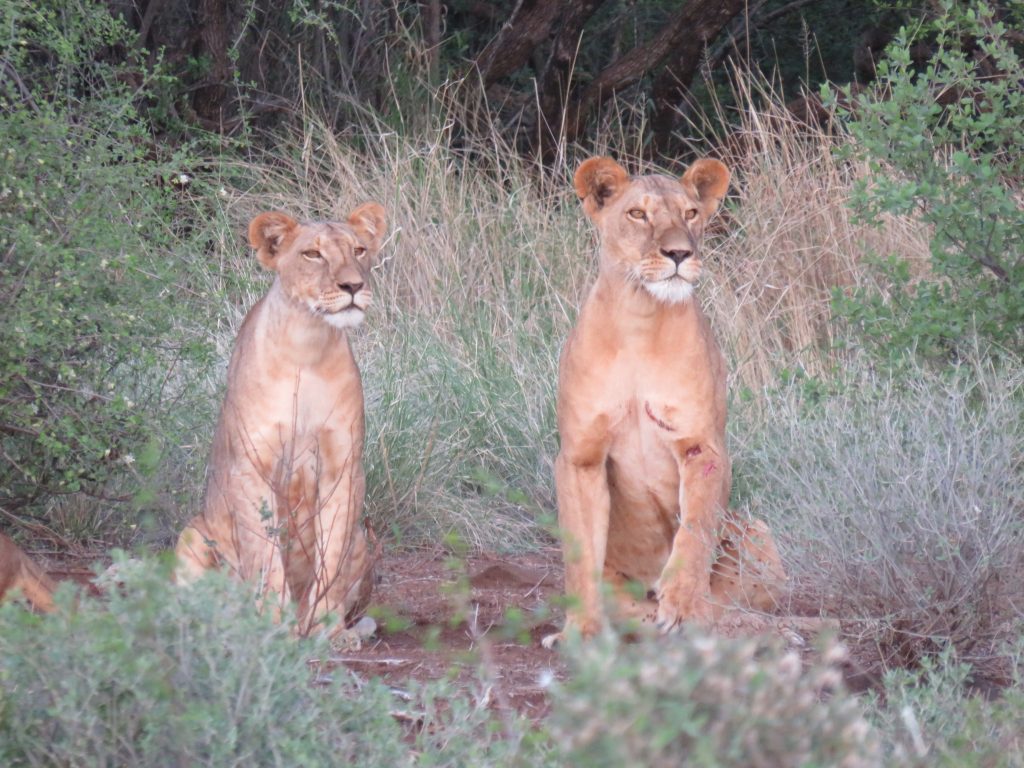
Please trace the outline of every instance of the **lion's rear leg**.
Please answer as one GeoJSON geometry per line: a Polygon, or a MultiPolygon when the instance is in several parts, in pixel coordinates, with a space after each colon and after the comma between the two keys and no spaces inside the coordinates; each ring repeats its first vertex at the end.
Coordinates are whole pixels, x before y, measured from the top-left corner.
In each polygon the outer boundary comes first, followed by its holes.
{"type": "Polygon", "coordinates": [[[37,611],[50,613],[54,610],[53,593],[56,587],[52,579],[9,538],[0,533],[0,601],[10,592],[18,593],[37,611]]]}
{"type": "Polygon", "coordinates": [[[767,525],[760,521],[729,521],[725,524],[716,561],[713,566],[710,579],[710,593],[716,619],[731,609],[750,610],[770,612],[776,609],[785,585],[786,575],[772,535],[767,525]]]}

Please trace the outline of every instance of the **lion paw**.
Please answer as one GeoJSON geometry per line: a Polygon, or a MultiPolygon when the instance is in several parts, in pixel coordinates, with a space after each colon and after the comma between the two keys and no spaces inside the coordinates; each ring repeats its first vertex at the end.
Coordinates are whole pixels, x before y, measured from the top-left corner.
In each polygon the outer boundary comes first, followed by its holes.
{"type": "Polygon", "coordinates": [[[362,648],[362,639],[357,631],[350,629],[346,629],[338,632],[331,638],[331,648],[336,652],[348,652],[357,651],[362,648]]]}
{"type": "Polygon", "coordinates": [[[545,636],[541,641],[543,648],[553,649],[564,643],[567,638],[579,638],[585,640],[597,635],[602,627],[601,619],[588,619],[580,621],[571,618],[565,625],[562,631],[545,636]]]}
{"type": "Polygon", "coordinates": [[[331,646],[333,650],[340,652],[348,652],[361,650],[364,641],[372,637],[378,628],[374,619],[368,616],[364,616],[350,628],[342,629],[336,632],[331,639],[331,646]]]}
{"type": "Polygon", "coordinates": [[[541,644],[545,649],[552,650],[558,647],[563,641],[563,632],[558,632],[544,636],[541,640],[541,644]]]}
{"type": "Polygon", "coordinates": [[[698,594],[693,590],[659,588],[657,592],[658,598],[658,610],[655,624],[662,635],[678,630],[684,621],[691,621],[704,625],[711,624],[713,617],[711,605],[705,597],[698,594]]]}

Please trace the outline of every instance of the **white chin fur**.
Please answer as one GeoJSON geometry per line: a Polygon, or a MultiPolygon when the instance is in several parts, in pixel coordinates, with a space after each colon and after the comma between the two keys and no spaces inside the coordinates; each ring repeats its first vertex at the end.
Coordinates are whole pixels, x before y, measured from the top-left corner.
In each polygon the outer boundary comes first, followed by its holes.
{"type": "Polygon", "coordinates": [[[362,321],[364,317],[364,312],[358,308],[354,308],[335,313],[318,315],[322,320],[333,327],[340,329],[352,328],[358,326],[362,321]]]}
{"type": "Polygon", "coordinates": [[[664,303],[673,304],[682,303],[688,300],[692,296],[694,288],[692,284],[680,279],[671,279],[655,282],[644,282],[643,287],[656,299],[664,303]]]}

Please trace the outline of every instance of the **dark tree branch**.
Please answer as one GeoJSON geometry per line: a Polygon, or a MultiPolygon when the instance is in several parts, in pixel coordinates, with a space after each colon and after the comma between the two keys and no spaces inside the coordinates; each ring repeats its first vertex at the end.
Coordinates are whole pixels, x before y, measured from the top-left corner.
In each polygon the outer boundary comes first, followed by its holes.
{"type": "Polygon", "coordinates": [[[480,74],[480,79],[485,87],[525,66],[536,48],[547,39],[557,19],[567,11],[564,3],[541,0],[519,0],[511,16],[498,33],[484,48],[474,62],[480,74]]]}
{"type": "Polygon", "coordinates": [[[565,113],[565,105],[569,102],[571,91],[571,77],[584,27],[599,7],[603,4],[604,0],[584,0],[572,5],[561,17],[555,31],[549,56],[538,78],[539,110],[539,139],[543,156],[548,157],[557,145],[562,125],[562,117],[565,113]]]}
{"type": "Polygon", "coordinates": [[[430,85],[436,85],[440,80],[440,53],[442,18],[442,9],[440,0],[427,0],[421,3],[421,12],[424,42],[428,64],[428,74],[430,85]]]}
{"type": "Polygon", "coordinates": [[[145,48],[150,31],[162,7],[165,3],[165,0],[150,0],[142,17],[138,34],[135,45],[137,49],[145,48]]]}
{"type": "Polygon", "coordinates": [[[678,23],[678,28],[687,32],[678,39],[663,70],[655,80],[652,91],[655,113],[652,122],[652,152],[665,152],[669,147],[679,105],[687,98],[692,83],[700,68],[706,46],[719,36],[733,19],[748,8],[748,0],[691,0],[683,10],[678,23]]]}
{"type": "Polygon", "coordinates": [[[720,33],[730,21],[746,7],[748,0],[690,0],[682,5],[677,16],[650,42],[632,49],[603,70],[586,89],[578,101],[570,107],[566,122],[566,140],[573,141],[581,133],[589,116],[619,90],[635,83],[648,72],[666,62],[668,66],[655,83],[655,108],[660,108],[658,97],[664,103],[678,93],[683,82],[688,85],[699,68],[704,47],[720,33]]]}

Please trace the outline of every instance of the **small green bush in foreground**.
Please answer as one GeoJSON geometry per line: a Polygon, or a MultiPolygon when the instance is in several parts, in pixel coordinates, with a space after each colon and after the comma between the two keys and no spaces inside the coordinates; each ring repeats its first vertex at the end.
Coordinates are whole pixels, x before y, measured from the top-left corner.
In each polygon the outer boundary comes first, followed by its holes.
{"type": "Polygon", "coordinates": [[[58,613],[40,618],[11,603],[0,607],[0,765],[9,766],[340,766],[576,766],[815,767],[899,765],[920,766],[1013,766],[1024,756],[1024,699],[1019,678],[994,702],[967,695],[968,670],[947,655],[922,662],[923,674],[892,673],[886,678],[884,699],[854,699],[844,690],[836,665],[843,651],[827,647],[810,667],[772,640],[734,639],[691,633],[628,645],[611,636],[567,648],[569,679],[550,685],[551,716],[542,724],[533,723],[512,711],[492,709],[496,671],[482,663],[479,679],[405,685],[408,695],[397,696],[381,682],[317,663],[333,655],[323,638],[302,639],[258,613],[250,590],[216,572],[187,589],[173,586],[164,565],[147,562],[122,565],[121,584],[103,600],[82,598],[66,588],[58,594],[58,613]]]}
{"type": "Polygon", "coordinates": [[[844,692],[839,671],[827,663],[842,657],[838,648],[825,652],[823,664],[803,672],[799,654],[782,650],[777,643],[754,639],[732,639],[695,634],[615,648],[606,638],[572,650],[572,676],[566,683],[554,686],[551,731],[557,743],[566,749],[566,766],[664,766],[762,768],[782,766],[876,766],[879,759],[879,744],[857,701],[844,692]]]}
{"type": "Polygon", "coordinates": [[[884,678],[884,696],[877,699],[870,716],[890,748],[892,764],[926,768],[1008,768],[1024,765],[1024,688],[1022,682],[1024,646],[1019,639],[1009,655],[1013,658],[1012,683],[989,699],[970,690],[969,683],[972,671],[969,665],[958,662],[950,649],[936,656],[925,659],[918,671],[892,670],[884,678]]]}
{"type": "Polygon", "coordinates": [[[321,640],[300,640],[284,625],[274,625],[268,616],[258,614],[246,589],[216,573],[187,589],[171,586],[168,571],[147,563],[127,565],[122,589],[111,591],[108,603],[83,599],[76,608],[73,594],[63,592],[56,615],[39,618],[12,604],[0,607],[0,764],[38,766],[120,765],[143,766],[186,765],[244,766],[396,765],[404,754],[397,725],[388,714],[390,695],[384,686],[372,682],[357,690],[342,670],[332,674],[335,684],[312,685],[316,672],[307,661],[326,658],[330,651],[321,640]]]}

